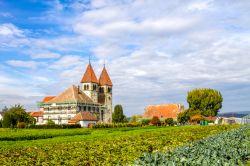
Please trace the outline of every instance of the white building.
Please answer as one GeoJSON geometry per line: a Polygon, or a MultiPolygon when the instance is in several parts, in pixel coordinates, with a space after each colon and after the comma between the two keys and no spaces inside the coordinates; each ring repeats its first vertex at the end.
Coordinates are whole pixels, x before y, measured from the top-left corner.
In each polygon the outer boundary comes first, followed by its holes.
{"type": "MultiPolygon", "coordinates": [[[[109,76],[105,67],[105,65],[98,80],[97,79],[93,69],[90,63],[89,63],[85,72],[83,76],[79,86],[72,85],[63,92],[57,96],[46,96],[40,104],[40,108],[43,112],[43,123],[47,123],[49,119],[53,120],[57,124],[66,124],[80,112],[88,112],[92,114],[92,115],[96,117],[96,121],[100,123],[112,123],[112,82],[109,76]]],[[[85,117],[83,121],[89,121],[85,117]]],[[[90,115],[88,114],[80,114],[83,115],[90,115]]]]}

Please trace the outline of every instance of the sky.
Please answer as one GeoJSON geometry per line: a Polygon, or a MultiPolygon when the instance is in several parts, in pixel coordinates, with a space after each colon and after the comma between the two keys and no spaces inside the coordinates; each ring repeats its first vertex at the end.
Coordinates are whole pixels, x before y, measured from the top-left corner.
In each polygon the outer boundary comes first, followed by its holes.
{"type": "Polygon", "coordinates": [[[250,1],[240,0],[234,1],[222,0],[218,1],[212,0],[189,0],[183,1],[171,0],[58,0],[0,0],[0,107],[13,105],[18,103],[24,105],[28,112],[38,110],[37,103],[46,95],[57,95],[73,84],[78,85],[87,66],[89,57],[98,78],[105,62],[108,72],[113,82],[113,105],[122,104],[125,115],[142,114],[146,105],[170,103],[181,103],[188,107],[186,100],[187,92],[195,88],[212,88],[221,92],[224,100],[221,112],[244,111],[250,111],[250,1]]]}

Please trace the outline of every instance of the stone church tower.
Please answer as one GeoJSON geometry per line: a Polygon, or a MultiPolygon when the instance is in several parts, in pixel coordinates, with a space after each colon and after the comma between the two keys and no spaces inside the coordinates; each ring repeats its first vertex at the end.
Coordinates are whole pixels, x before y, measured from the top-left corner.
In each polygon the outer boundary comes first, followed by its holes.
{"type": "Polygon", "coordinates": [[[91,64],[89,63],[83,76],[81,82],[81,91],[82,91],[90,98],[96,103],[100,104],[106,109],[101,109],[100,112],[100,117],[102,117],[104,123],[111,123],[112,121],[112,88],[113,84],[105,67],[104,65],[103,69],[101,73],[98,81],[97,78],[91,64]]]}
{"type": "Polygon", "coordinates": [[[81,90],[96,103],[98,102],[98,91],[99,87],[98,85],[99,83],[93,69],[91,64],[89,63],[85,72],[81,81],[81,90]]]}
{"type": "Polygon", "coordinates": [[[113,85],[111,80],[109,76],[105,67],[106,66],[104,66],[99,79],[99,87],[100,85],[99,92],[99,96],[98,98],[99,102],[106,106],[107,109],[105,114],[104,117],[104,122],[109,123],[113,122],[112,121],[112,87],[113,85]]]}

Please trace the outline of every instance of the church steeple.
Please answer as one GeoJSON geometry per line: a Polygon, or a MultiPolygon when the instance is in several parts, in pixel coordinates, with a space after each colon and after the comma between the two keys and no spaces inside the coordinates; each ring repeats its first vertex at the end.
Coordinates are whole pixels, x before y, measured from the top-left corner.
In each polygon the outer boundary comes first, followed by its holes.
{"type": "Polygon", "coordinates": [[[84,74],[82,78],[81,83],[97,83],[98,85],[98,81],[94,71],[92,67],[91,63],[89,63],[84,74]]]}
{"type": "Polygon", "coordinates": [[[113,85],[108,73],[105,67],[105,63],[103,69],[99,78],[99,84],[102,86],[107,85],[108,86],[112,86],[113,85]]]}

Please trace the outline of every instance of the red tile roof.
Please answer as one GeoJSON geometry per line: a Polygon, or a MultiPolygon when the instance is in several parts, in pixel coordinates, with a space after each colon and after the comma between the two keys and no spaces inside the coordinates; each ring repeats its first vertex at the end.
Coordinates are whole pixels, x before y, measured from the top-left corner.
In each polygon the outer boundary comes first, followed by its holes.
{"type": "Polygon", "coordinates": [[[34,112],[30,112],[30,115],[33,117],[42,117],[44,113],[42,112],[44,111],[38,111],[34,112]]]}
{"type": "Polygon", "coordinates": [[[182,108],[180,104],[162,104],[160,105],[152,105],[148,106],[145,108],[144,117],[147,118],[152,118],[153,116],[157,116],[159,118],[177,118],[177,116],[182,110],[182,108]]]}
{"type": "Polygon", "coordinates": [[[208,116],[210,117],[205,117],[206,120],[210,121],[214,121],[218,118],[215,116],[208,116]]]}
{"type": "Polygon", "coordinates": [[[112,82],[109,76],[105,67],[104,67],[102,71],[99,79],[99,83],[101,86],[105,85],[112,86],[112,82]]]}
{"type": "Polygon", "coordinates": [[[46,102],[50,104],[53,103],[94,103],[88,96],[74,85],[71,85],[70,87],[60,94],[48,102],[46,102]]]}
{"type": "Polygon", "coordinates": [[[89,63],[84,74],[82,78],[81,83],[90,83],[88,82],[94,83],[98,83],[98,81],[93,69],[91,64],[89,63]]]}
{"type": "Polygon", "coordinates": [[[44,103],[45,103],[51,100],[57,96],[45,96],[43,100],[41,101],[44,103]]]}
{"type": "Polygon", "coordinates": [[[97,117],[93,114],[91,112],[83,111],[84,112],[80,112],[77,114],[70,120],[69,121],[68,123],[76,123],[83,120],[84,121],[97,121],[97,117]]]}

